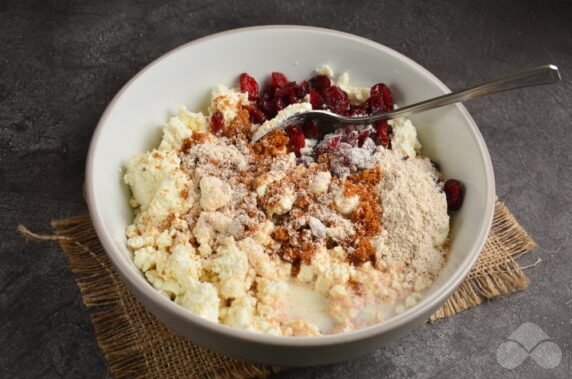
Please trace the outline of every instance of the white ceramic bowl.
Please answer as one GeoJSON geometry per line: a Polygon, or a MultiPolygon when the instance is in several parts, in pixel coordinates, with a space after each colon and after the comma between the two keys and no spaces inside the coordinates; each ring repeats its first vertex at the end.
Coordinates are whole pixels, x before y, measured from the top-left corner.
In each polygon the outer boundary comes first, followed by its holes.
{"type": "Polygon", "coordinates": [[[360,37],[325,29],[287,26],[268,26],[235,30],[214,35],[191,42],[168,53],[147,66],[122,88],[105,111],[94,133],[87,160],[86,189],[90,212],[99,237],[122,280],[142,304],[169,328],[196,343],[227,355],[259,363],[300,366],[332,363],[364,354],[386,344],[426,321],[458,286],[476,260],[484,244],[491,225],[495,200],[493,171],[488,151],[476,124],[462,105],[450,106],[411,117],[418,129],[424,153],[440,164],[445,175],[462,180],[467,188],[463,207],[453,218],[450,255],[446,266],[424,299],[406,312],[377,325],[346,333],[316,337],[281,337],[252,333],[226,327],[200,318],[159,294],[144,278],[131,261],[124,233],[133,216],[128,203],[128,189],[122,180],[122,168],[131,157],[158,145],[162,124],[184,103],[192,110],[204,109],[213,86],[220,83],[230,86],[235,85],[239,74],[246,71],[260,80],[267,77],[271,71],[281,71],[294,80],[309,79],[316,67],[327,62],[339,73],[348,70],[354,84],[366,86],[382,81],[393,89],[396,103],[403,105],[449,92],[446,86],[425,69],[406,57],[384,46],[360,37]]]}

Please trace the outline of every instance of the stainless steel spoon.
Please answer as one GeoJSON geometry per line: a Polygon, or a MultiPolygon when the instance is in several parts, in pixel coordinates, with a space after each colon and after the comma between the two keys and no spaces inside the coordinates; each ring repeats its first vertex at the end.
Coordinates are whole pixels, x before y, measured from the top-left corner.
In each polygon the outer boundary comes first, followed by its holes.
{"type": "Polygon", "coordinates": [[[556,83],[561,79],[558,69],[555,65],[544,65],[525,70],[461,91],[454,92],[407,106],[391,111],[366,116],[352,117],[341,116],[328,111],[316,110],[295,114],[274,127],[264,130],[260,127],[254,134],[251,142],[256,142],[272,130],[284,129],[291,125],[300,124],[307,119],[313,119],[333,128],[339,128],[346,124],[361,125],[371,124],[376,121],[391,119],[448,105],[458,102],[466,101],[483,96],[514,89],[546,84],[556,83]]]}

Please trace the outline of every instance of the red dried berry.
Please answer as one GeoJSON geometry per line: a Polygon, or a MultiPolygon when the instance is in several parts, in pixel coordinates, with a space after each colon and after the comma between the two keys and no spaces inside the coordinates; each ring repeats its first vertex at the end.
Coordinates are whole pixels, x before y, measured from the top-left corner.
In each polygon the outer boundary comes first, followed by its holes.
{"type": "Polygon", "coordinates": [[[359,142],[359,133],[357,130],[353,130],[343,135],[342,140],[343,142],[347,143],[353,147],[357,147],[359,142]]]}
{"type": "Polygon", "coordinates": [[[260,110],[264,113],[267,119],[270,119],[276,116],[278,110],[274,101],[274,100],[270,99],[265,96],[264,95],[262,99],[258,100],[257,105],[260,110]]]}
{"type": "Polygon", "coordinates": [[[374,128],[375,132],[373,140],[378,145],[380,145],[387,149],[391,149],[391,142],[390,135],[391,129],[386,120],[381,120],[383,121],[378,121],[374,123],[374,128]]]}
{"type": "Polygon", "coordinates": [[[387,85],[383,83],[378,83],[371,87],[370,92],[370,97],[374,97],[381,96],[386,103],[387,104],[392,106],[393,104],[392,95],[391,91],[387,85]]]}
{"type": "Polygon", "coordinates": [[[341,140],[342,136],[338,134],[334,135],[335,134],[331,134],[327,136],[315,147],[314,152],[316,156],[328,153],[335,151],[341,140]]]}
{"type": "Polygon", "coordinates": [[[312,106],[312,109],[323,109],[325,105],[324,100],[318,91],[313,88],[311,88],[309,94],[310,92],[310,102],[312,106]]]}
{"type": "Polygon", "coordinates": [[[324,75],[320,75],[313,77],[310,81],[310,86],[315,89],[319,92],[321,93],[327,88],[331,86],[331,81],[329,77],[324,75]]]}
{"type": "Polygon", "coordinates": [[[389,111],[393,109],[393,103],[392,94],[389,88],[383,83],[378,83],[371,87],[370,93],[370,97],[368,100],[369,109],[370,113],[374,113],[383,112],[389,111]]]}
{"type": "Polygon", "coordinates": [[[342,115],[348,114],[350,110],[350,105],[348,95],[342,90],[338,87],[332,86],[325,89],[322,94],[324,100],[327,108],[328,108],[333,112],[342,115]]]}
{"type": "Polygon", "coordinates": [[[223,114],[219,111],[216,111],[211,117],[210,127],[213,134],[217,134],[221,132],[224,128],[224,118],[223,114]]]}
{"type": "Polygon", "coordinates": [[[274,99],[274,103],[277,110],[277,112],[278,112],[286,107],[288,105],[284,102],[285,101],[279,98],[275,98],[277,99],[274,99]]]}
{"type": "Polygon", "coordinates": [[[294,104],[298,102],[298,98],[296,94],[295,93],[293,94],[288,96],[285,100],[286,104],[291,105],[289,104],[294,104]]]}
{"type": "Polygon", "coordinates": [[[365,141],[369,136],[370,132],[368,129],[366,129],[361,131],[360,130],[358,137],[358,147],[362,147],[365,141]]]}
{"type": "Polygon", "coordinates": [[[367,111],[369,114],[373,114],[377,113],[384,112],[386,109],[385,105],[384,105],[381,97],[376,97],[374,98],[370,97],[367,101],[367,111]]]}
{"type": "Polygon", "coordinates": [[[280,88],[275,90],[274,99],[280,99],[287,105],[299,102],[298,101],[298,95],[297,97],[298,90],[297,86],[294,81],[286,84],[280,88]]]}
{"type": "Polygon", "coordinates": [[[288,80],[286,76],[282,73],[278,72],[272,72],[271,77],[271,83],[272,87],[277,89],[282,87],[288,84],[288,80]]]}
{"type": "Polygon", "coordinates": [[[308,81],[305,80],[301,82],[300,83],[297,87],[297,95],[299,98],[303,98],[309,93],[310,89],[310,87],[308,81]]]}
{"type": "Polygon", "coordinates": [[[463,184],[459,181],[454,179],[450,179],[445,182],[444,187],[444,191],[446,195],[447,203],[448,207],[448,211],[455,211],[459,209],[462,205],[464,197],[464,188],[463,184]]]}
{"type": "Polygon", "coordinates": [[[314,120],[308,120],[303,124],[302,129],[304,134],[306,138],[311,139],[316,139],[318,138],[320,134],[320,130],[318,122],[314,120]]]}
{"type": "Polygon", "coordinates": [[[368,112],[368,104],[366,101],[364,104],[358,105],[351,105],[350,108],[350,113],[349,111],[350,116],[363,116],[367,114],[368,112]]]}
{"type": "Polygon", "coordinates": [[[265,86],[262,91],[261,96],[260,94],[260,99],[264,99],[269,100],[267,99],[272,99],[274,96],[275,89],[273,87],[269,86],[265,86]]]}
{"type": "Polygon", "coordinates": [[[241,92],[248,93],[249,100],[255,100],[259,98],[258,91],[258,84],[256,80],[252,77],[246,73],[240,75],[239,81],[240,83],[241,92]]]}
{"type": "Polygon", "coordinates": [[[267,118],[266,117],[263,111],[260,110],[255,104],[251,104],[248,108],[251,122],[257,124],[261,124],[265,122],[267,118]]]}
{"type": "Polygon", "coordinates": [[[305,140],[303,132],[299,125],[292,125],[287,129],[287,133],[289,138],[288,147],[289,151],[294,152],[297,157],[301,156],[300,150],[305,146],[305,140]]]}

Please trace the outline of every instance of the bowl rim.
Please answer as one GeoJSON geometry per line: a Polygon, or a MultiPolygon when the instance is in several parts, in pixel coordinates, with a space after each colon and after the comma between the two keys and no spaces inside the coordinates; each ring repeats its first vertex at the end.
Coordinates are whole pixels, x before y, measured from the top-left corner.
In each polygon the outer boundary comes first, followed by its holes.
{"type": "Polygon", "coordinates": [[[491,228],[496,197],[494,176],[491,158],[483,138],[475,122],[466,109],[461,103],[454,104],[468,122],[470,131],[475,139],[479,148],[485,171],[486,189],[486,201],[484,217],[478,232],[477,243],[449,278],[431,294],[423,298],[419,303],[400,314],[380,323],[351,331],[328,335],[305,337],[277,336],[232,328],[197,316],[159,293],[139,274],[129,264],[116,247],[112,237],[105,225],[96,201],[94,174],[95,156],[100,135],[108,119],[118,100],[130,86],[153,66],[184,49],[236,34],[270,31],[299,31],[329,35],[372,47],[394,57],[418,70],[438,87],[444,93],[450,92],[449,88],[427,69],[406,56],[380,43],[348,33],[320,27],[292,25],[266,25],[233,29],[204,36],[186,43],[162,55],[144,67],[121,88],[109,103],[97,124],[91,140],[87,157],[85,190],[88,207],[95,230],[107,254],[123,281],[139,290],[139,295],[145,297],[147,301],[154,303],[166,312],[213,332],[255,343],[280,346],[314,346],[331,345],[357,341],[377,336],[416,321],[420,315],[430,312],[432,308],[442,305],[463,280],[478,258],[491,228]]]}

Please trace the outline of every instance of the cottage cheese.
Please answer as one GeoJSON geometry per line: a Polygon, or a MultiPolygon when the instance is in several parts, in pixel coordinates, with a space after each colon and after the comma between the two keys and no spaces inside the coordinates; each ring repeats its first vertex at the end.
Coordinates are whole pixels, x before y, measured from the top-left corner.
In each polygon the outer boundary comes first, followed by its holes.
{"type": "Polygon", "coordinates": [[[222,113],[226,125],[228,126],[236,117],[241,106],[246,106],[249,104],[248,97],[246,94],[228,88],[222,85],[216,85],[212,92],[212,99],[209,108],[209,117],[217,111],[222,113]]]}
{"type": "Polygon", "coordinates": [[[228,183],[224,182],[216,177],[210,176],[203,176],[200,181],[200,194],[201,192],[200,204],[203,210],[208,211],[213,211],[226,205],[231,199],[232,191],[228,183]]]}
{"type": "Polygon", "coordinates": [[[309,190],[314,193],[317,194],[325,193],[328,189],[329,185],[331,181],[331,176],[330,172],[326,171],[321,171],[316,174],[312,179],[309,184],[309,190]]]}
{"type": "Polygon", "coordinates": [[[404,157],[414,158],[417,156],[417,152],[421,150],[421,145],[417,137],[417,132],[411,121],[408,119],[401,118],[394,120],[390,120],[389,123],[393,128],[392,146],[392,150],[399,152],[404,157]]]}
{"type": "Polygon", "coordinates": [[[167,151],[180,149],[183,141],[184,140],[192,135],[193,131],[203,131],[207,130],[208,123],[205,115],[201,113],[197,113],[189,112],[185,106],[181,106],[176,117],[172,117],[169,121],[163,128],[163,137],[158,149],[167,151]]]}
{"type": "Polygon", "coordinates": [[[364,102],[369,98],[370,94],[370,88],[357,87],[350,85],[350,78],[348,73],[343,73],[338,77],[335,84],[347,93],[350,101],[358,104],[362,104],[364,102]]]}

